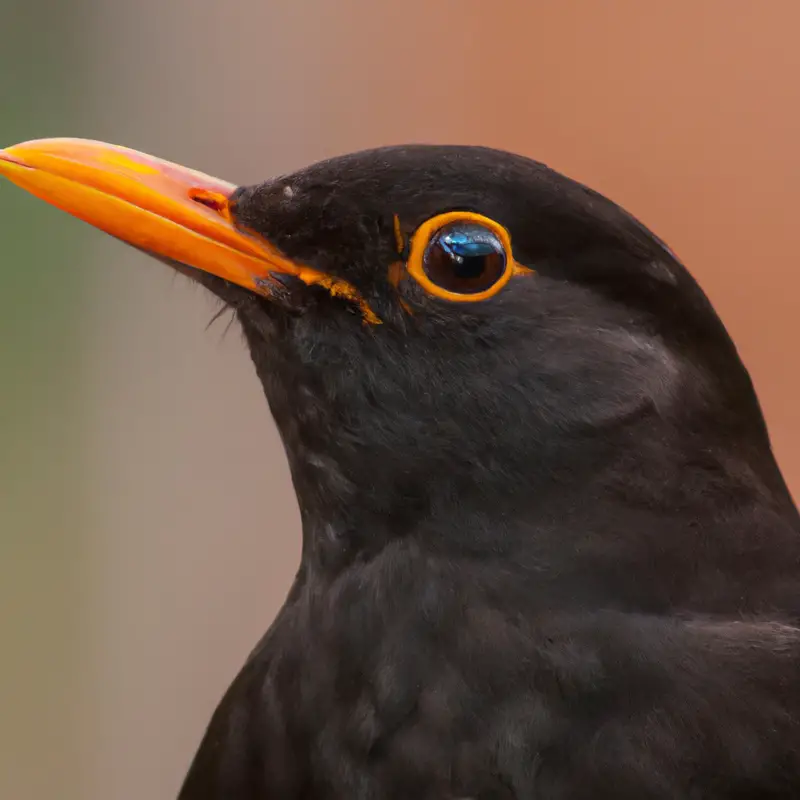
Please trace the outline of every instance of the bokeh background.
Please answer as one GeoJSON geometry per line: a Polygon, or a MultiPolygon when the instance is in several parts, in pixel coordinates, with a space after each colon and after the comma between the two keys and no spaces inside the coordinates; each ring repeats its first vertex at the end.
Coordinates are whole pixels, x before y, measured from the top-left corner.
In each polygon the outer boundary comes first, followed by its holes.
{"type": "MultiPolygon", "coordinates": [[[[768,417],[778,457],[795,492],[800,484],[800,376],[796,360],[800,322],[797,188],[800,183],[799,6],[795,0],[673,0],[670,4],[629,0],[358,2],[354,0],[234,0],[0,0],[0,145],[43,136],[82,136],[126,144],[238,182],[253,182],[350,149],[408,141],[482,143],[527,153],[604,192],[636,214],[676,250],[710,294],[750,367],[768,417]]],[[[283,454],[239,336],[224,320],[205,329],[217,305],[186,280],[8,185],[0,185],[0,797],[18,800],[173,798],[214,706],[282,600],[299,559],[298,517],[283,454]]]]}

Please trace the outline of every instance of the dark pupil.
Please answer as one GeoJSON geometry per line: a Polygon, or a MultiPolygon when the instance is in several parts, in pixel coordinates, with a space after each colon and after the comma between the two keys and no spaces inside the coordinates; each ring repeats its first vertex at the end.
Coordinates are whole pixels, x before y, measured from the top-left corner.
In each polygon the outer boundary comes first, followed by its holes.
{"type": "Polygon", "coordinates": [[[424,271],[432,282],[445,290],[461,294],[473,294],[483,292],[490,288],[503,276],[506,265],[506,257],[502,243],[493,232],[477,224],[454,223],[439,230],[431,239],[426,250],[423,262],[424,271]]]}

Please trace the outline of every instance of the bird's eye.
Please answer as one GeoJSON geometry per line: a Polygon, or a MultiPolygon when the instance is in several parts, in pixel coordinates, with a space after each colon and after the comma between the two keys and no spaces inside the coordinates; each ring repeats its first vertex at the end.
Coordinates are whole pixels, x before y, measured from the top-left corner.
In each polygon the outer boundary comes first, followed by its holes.
{"type": "Polygon", "coordinates": [[[504,246],[495,233],[482,225],[466,222],[453,222],[439,229],[429,241],[423,256],[423,269],[428,278],[437,286],[447,291],[462,294],[478,294],[488,290],[504,276],[507,258],[504,246]]]}
{"type": "Polygon", "coordinates": [[[470,212],[449,212],[427,220],[413,234],[406,268],[409,274],[432,295],[457,302],[473,302],[490,298],[506,285],[513,274],[531,271],[516,264],[512,256],[509,234],[500,224],[484,216],[470,212]]]}

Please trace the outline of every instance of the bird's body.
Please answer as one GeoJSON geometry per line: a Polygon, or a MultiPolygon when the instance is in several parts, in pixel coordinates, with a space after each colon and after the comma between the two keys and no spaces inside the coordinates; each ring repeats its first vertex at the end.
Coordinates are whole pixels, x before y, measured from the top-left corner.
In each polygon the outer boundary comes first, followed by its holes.
{"type": "MultiPolygon", "coordinates": [[[[202,224],[158,205],[191,230],[233,222],[212,236],[236,252],[210,255],[198,243],[188,258],[177,246],[147,247],[186,271],[235,309],[288,455],[303,522],[303,561],[284,607],[220,703],[182,788],[180,800],[379,800],[406,797],[541,800],[703,798],[727,800],[800,797],[800,519],[775,461],[755,393],[733,345],[702,291],[663,243],[613,203],[533,161],[484,148],[420,147],[384,148],[346,156],[258,186],[228,192],[202,183],[202,224]],[[268,271],[253,263],[253,241],[263,242],[268,271]]],[[[31,154],[13,147],[5,159],[18,165],[31,154]]],[[[100,227],[121,236],[105,216],[100,227]]],[[[121,237],[139,246],[136,230],[121,237]]]]}

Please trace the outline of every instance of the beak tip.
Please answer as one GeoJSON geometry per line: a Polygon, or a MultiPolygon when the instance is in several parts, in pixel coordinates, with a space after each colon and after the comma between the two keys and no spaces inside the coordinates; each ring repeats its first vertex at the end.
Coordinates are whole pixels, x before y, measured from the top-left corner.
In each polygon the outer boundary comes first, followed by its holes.
{"type": "MultiPolygon", "coordinates": [[[[0,162],[6,162],[18,167],[29,167],[29,165],[23,160],[18,157],[13,155],[7,149],[0,149],[0,162]]],[[[2,164],[0,164],[0,171],[2,171],[2,164]]]]}

